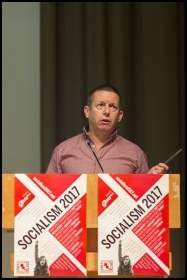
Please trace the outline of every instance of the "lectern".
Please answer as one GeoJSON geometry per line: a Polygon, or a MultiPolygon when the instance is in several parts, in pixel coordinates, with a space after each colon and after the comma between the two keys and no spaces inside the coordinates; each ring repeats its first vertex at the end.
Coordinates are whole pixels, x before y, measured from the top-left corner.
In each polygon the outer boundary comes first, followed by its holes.
{"type": "MultiPolygon", "coordinates": [[[[41,210],[43,206],[36,202],[36,198],[40,197],[40,193],[45,195],[46,214],[35,223],[31,223],[29,229],[23,224],[25,231],[23,241],[19,236],[19,244],[23,247],[29,247],[32,242],[35,242],[40,234],[44,234],[45,228],[49,227],[52,234],[60,240],[60,229],[63,225],[64,229],[61,234],[65,234],[65,228],[69,224],[76,226],[80,222],[80,218],[73,215],[71,219],[68,208],[77,209],[83,208],[81,214],[84,220],[84,208],[85,206],[86,261],[85,259],[86,274],[85,276],[69,274],[54,276],[61,278],[69,276],[75,278],[83,277],[88,278],[122,278],[126,277],[145,278],[164,278],[168,276],[160,274],[142,275],[112,275],[110,271],[115,270],[115,258],[106,254],[106,257],[99,252],[102,248],[101,243],[109,247],[117,248],[117,242],[122,239],[126,243],[126,235],[130,236],[132,227],[139,237],[142,230],[141,239],[146,235],[146,231],[143,232],[143,225],[147,224],[147,237],[148,235],[148,229],[154,221],[158,226],[158,221],[154,212],[164,207],[164,203],[169,205],[168,220],[168,228],[180,228],[180,174],[167,174],[168,185],[169,189],[168,194],[168,200],[162,198],[165,181],[161,180],[163,175],[140,174],[136,175],[120,174],[81,174],[72,175],[73,179],[64,174],[57,175],[55,180],[56,184],[55,188],[59,190],[64,188],[67,192],[55,191],[53,193],[54,180],[50,181],[50,174],[2,174],[2,229],[9,231],[14,231],[14,235],[17,236],[15,224],[19,225],[18,221],[24,219],[19,207],[27,206],[31,200],[33,204],[27,213],[27,207],[24,212],[28,215],[33,212],[35,206],[41,212],[45,210],[41,210]],[[102,217],[106,232],[106,239],[100,240],[100,232],[99,217],[102,217]],[[22,191],[24,198],[16,208],[15,201],[22,191]],[[50,206],[50,210],[55,212],[51,214],[48,210],[48,199],[54,202],[53,207],[50,206]],[[78,194],[82,197],[83,204],[78,203],[78,194]],[[27,237],[27,233],[32,231],[31,237],[27,237]],[[116,225],[113,216],[116,211],[116,225]],[[138,219],[142,221],[138,229],[138,219]],[[55,202],[58,196],[60,205],[55,202]],[[123,194],[127,196],[126,205],[123,194]],[[97,269],[101,264],[106,267],[97,269]],[[20,218],[17,222],[14,217],[20,218]],[[80,191],[82,185],[85,189],[80,191]],[[55,219],[59,221],[52,224],[55,219]],[[84,206],[84,194],[86,198],[84,206]],[[133,206],[131,208],[131,198],[133,206]],[[63,208],[58,206],[63,204],[63,208]],[[125,215],[121,214],[124,210],[125,215]],[[111,223],[109,217],[111,215],[111,223]],[[121,216],[118,221],[119,214],[121,216]],[[108,218],[108,226],[106,221],[108,218]],[[150,189],[150,192],[145,192],[150,189]],[[109,226],[113,223],[112,227],[109,226]]],[[[69,241],[65,244],[67,255],[63,260],[67,262],[67,257],[70,251],[75,256],[79,254],[78,245],[76,250],[76,244],[80,243],[76,237],[82,230],[84,233],[84,222],[81,228],[75,234],[70,247],[68,247],[69,241]]],[[[11,271],[15,271],[15,266],[14,262],[15,252],[12,252],[10,259],[11,271]]],[[[137,272],[144,263],[137,260],[134,267],[137,272]]],[[[137,255],[137,251],[141,249],[141,243],[135,253],[131,251],[135,262],[137,255]]],[[[169,258],[169,268],[172,269],[172,254],[170,251],[169,258]]],[[[68,240],[68,230],[61,240],[68,240]]],[[[158,248],[156,252],[163,253],[158,248]]],[[[148,257],[152,256],[154,261],[154,253],[148,257]]],[[[144,260],[148,253],[144,254],[144,260]]],[[[159,244],[159,237],[156,236],[158,242],[159,244]]],[[[20,226],[16,228],[21,231],[20,226]]],[[[21,263],[21,270],[23,267],[23,263],[21,263]]],[[[158,236],[163,233],[158,232],[158,236]]],[[[154,248],[159,247],[154,244],[154,248]]],[[[164,270],[164,265],[160,264],[164,270]]],[[[55,270],[57,265],[52,268],[55,270]]],[[[28,276],[24,273],[23,277],[28,276]]],[[[84,267],[84,259],[82,263],[84,267]]],[[[46,277],[54,277],[50,275],[46,277]]],[[[30,221],[28,218],[28,225],[30,221]]]]}

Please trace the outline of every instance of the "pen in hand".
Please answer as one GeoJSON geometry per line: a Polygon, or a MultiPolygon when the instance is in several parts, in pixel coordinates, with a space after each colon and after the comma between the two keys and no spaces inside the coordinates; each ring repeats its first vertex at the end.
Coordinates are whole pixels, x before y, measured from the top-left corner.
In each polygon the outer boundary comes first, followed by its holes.
{"type": "Polygon", "coordinates": [[[180,149],[169,158],[163,163],[167,164],[169,162],[177,155],[182,151],[182,148],[180,149]]]}

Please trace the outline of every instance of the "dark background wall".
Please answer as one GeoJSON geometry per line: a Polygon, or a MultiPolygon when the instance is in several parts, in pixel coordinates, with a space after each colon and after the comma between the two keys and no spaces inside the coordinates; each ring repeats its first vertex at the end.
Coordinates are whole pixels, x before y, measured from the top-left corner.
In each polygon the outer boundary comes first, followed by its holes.
{"type": "MultiPolygon", "coordinates": [[[[45,171],[49,161],[53,147],[64,140],[81,132],[85,121],[83,110],[87,96],[90,90],[100,84],[108,83],[113,85],[121,91],[123,108],[125,113],[124,120],[120,125],[119,132],[142,147],[149,159],[150,166],[165,160],[173,153],[184,146],[184,6],[182,2],[142,3],[131,2],[101,2],[93,3],[75,2],[71,3],[65,2],[46,3],[41,3],[41,106],[42,170],[45,171]]],[[[180,172],[182,167],[182,158],[180,154],[170,165],[170,173],[180,172]]]]}

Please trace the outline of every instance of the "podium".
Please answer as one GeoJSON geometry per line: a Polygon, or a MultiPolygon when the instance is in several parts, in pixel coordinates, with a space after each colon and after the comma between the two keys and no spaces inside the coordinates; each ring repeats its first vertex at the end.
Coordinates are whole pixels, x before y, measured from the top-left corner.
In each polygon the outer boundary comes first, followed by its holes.
{"type": "MultiPolygon", "coordinates": [[[[87,194],[86,203],[87,207],[86,214],[87,244],[86,263],[87,275],[85,278],[133,278],[155,278],[166,278],[167,276],[160,275],[152,276],[140,276],[136,275],[132,276],[98,276],[98,191],[98,174],[86,174],[87,186],[87,194]]],[[[2,177],[2,229],[9,231],[14,231],[14,205],[15,195],[14,197],[15,189],[15,174],[3,174],[2,177]]],[[[180,174],[169,174],[169,228],[180,228],[180,174]]],[[[13,251],[10,257],[10,261],[11,271],[15,270],[14,269],[14,254],[13,251]]],[[[172,252],[170,252],[170,269],[172,269],[172,252]]],[[[60,278],[67,277],[62,275],[58,277],[60,278]]],[[[78,276],[72,278],[79,278],[78,276]]]]}

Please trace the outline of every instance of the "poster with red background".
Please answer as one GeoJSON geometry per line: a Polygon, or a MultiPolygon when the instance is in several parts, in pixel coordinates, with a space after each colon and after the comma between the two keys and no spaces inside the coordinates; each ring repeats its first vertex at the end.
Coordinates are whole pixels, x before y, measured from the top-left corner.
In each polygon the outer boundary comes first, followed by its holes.
{"type": "Polygon", "coordinates": [[[87,190],[85,174],[61,174],[15,174],[15,206],[14,229],[14,276],[83,276],[87,275],[86,266],[86,194],[87,190]]]}
{"type": "Polygon", "coordinates": [[[98,181],[99,194],[98,203],[98,275],[135,275],[139,276],[143,275],[156,276],[160,276],[169,275],[169,253],[170,249],[169,230],[169,175],[141,174],[134,175],[130,174],[100,174],[98,181]]]}

